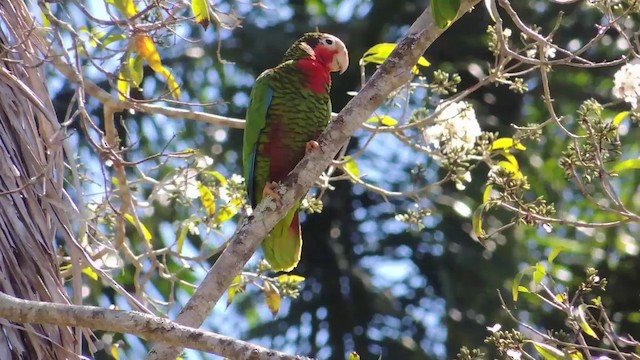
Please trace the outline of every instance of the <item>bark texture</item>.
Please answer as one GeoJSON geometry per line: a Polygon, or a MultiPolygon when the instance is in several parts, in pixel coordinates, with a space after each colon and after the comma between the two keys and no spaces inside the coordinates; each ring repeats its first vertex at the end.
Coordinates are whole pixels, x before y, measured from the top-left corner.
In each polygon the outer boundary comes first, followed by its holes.
{"type": "MultiPolygon", "coordinates": [[[[75,209],[63,189],[63,138],[46,86],[42,59],[46,50],[24,1],[1,0],[0,6],[0,291],[19,298],[69,304],[69,300],[60,277],[54,242],[58,231],[63,229],[69,236],[69,215],[73,215],[75,209]]],[[[0,359],[75,359],[78,342],[71,328],[65,326],[12,323],[5,319],[0,319],[0,359]]]]}

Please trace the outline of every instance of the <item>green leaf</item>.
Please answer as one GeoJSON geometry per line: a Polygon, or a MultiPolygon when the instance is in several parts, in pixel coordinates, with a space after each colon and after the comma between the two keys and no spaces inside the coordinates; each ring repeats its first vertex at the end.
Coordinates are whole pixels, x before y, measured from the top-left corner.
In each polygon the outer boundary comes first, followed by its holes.
{"type": "Polygon", "coordinates": [[[532,343],[540,355],[546,360],[567,360],[567,356],[560,350],[550,345],[533,341],[526,341],[532,343]]]}
{"type": "Polygon", "coordinates": [[[518,292],[521,293],[530,293],[529,289],[523,286],[518,286],[518,292]]]}
{"type": "Polygon", "coordinates": [[[206,30],[210,22],[210,18],[207,0],[192,0],[191,6],[196,22],[198,23],[206,30]]]}
{"type": "Polygon", "coordinates": [[[618,113],[613,119],[613,124],[618,125],[626,118],[629,116],[629,111],[625,111],[618,113]]]}
{"type": "Polygon", "coordinates": [[[587,304],[580,304],[578,307],[576,317],[579,325],[582,330],[588,335],[596,339],[600,339],[599,338],[594,331],[590,326],[588,323],[586,314],[588,306],[587,304]]]}
{"type": "Polygon", "coordinates": [[[89,267],[86,267],[82,269],[82,273],[86,275],[90,278],[96,281],[98,280],[98,275],[93,269],[89,267]]]}
{"type": "Polygon", "coordinates": [[[512,293],[513,301],[516,302],[518,298],[519,290],[521,281],[525,274],[530,273],[533,269],[533,267],[526,267],[528,268],[524,269],[517,274],[514,279],[512,283],[512,293]]]}
{"type": "MultiPolygon", "coordinates": [[[[375,45],[366,51],[363,55],[360,61],[360,65],[365,65],[371,63],[380,65],[388,58],[397,45],[393,43],[380,43],[375,45]]],[[[430,66],[430,64],[422,55],[419,59],[417,64],[421,66],[426,67],[430,66]]],[[[415,65],[412,70],[413,74],[418,74],[419,72],[418,68],[415,65]]]]}
{"type": "Polygon", "coordinates": [[[475,210],[472,216],[472,228],[473,234],[477,237],[480,242],[483,242],[486,237],[486,233],[483,229],[482,224],[483,217],[485,205],[483,203],[475,210]]]}
{"type": "Polygon", "coordinates": [[[131,60],[130,57],[131,53],[127,51],[122,57],[120,70],[117,81],[117,87],[119,99],[123,101],[128,97],[130,93],[131,77],[131,69],[130,64],[131,60]]]}
{"type": "Polygon", "coordinates": [[[536,285],[540,285],[543,279],[546,274],[546,271],[543,265],[539,262],[535,264],[535,269],[533,273],[533,280],[536,285]]]}
{"type": "Polygon", "coordinates": [[[189,224],[190,220],[183,222],[180,228],[180,231],[178,235],[176,243],[177,243],[177,250],[178,254],[181,254],[189,227],[189,224]]]}
{"type": "Polygon", "coordinates": [[[361,359],[358,353],[356,352],[351,352],[350,354],[349,352],[348,360],[359,360],[361,359]]]}
{"type": "Polygon", "coordinates": [[[565,249],[562,247],[554,247],[547,259],[548,263],[551,265],[556,257],[560,254],[559,253],[563,251],[565,249]]]}
{"type": "Polygon", "coordinates": [[[526,146],[525,148],[521,143],[515,143],[513,139],[512,138],[508,138],[504,137],[506,138],[500,138],[495,140],[492,144],[492,150],[498,150],[502,149],[507,150],[511,148],[514,148],[518,150],[526,150],[526,146]]]}
{"type": "Polygon", "coordinates": [[[143,58],[137,54],[133,59],[129,61],[131,83],[137,88],[140,88],[143,78],[143,58]]]}
{"type": "Polygon", "coordinates": [[[351,182],[356,182],[352,179],[354,178],[358,178],[360,177],[360,173],[357,164],[354,159],[349,156],[345,156],[344,159],[345,163],[344,164],[344,171],[348,173],[352,178],[351,182]]]}
{"type": "Polygon", "coordinates": [[[613,167],[610,171],[617,173],[628,170],[636,169],[640,169],[640,159],[628,159],[630,160],[626,160],[619,162],[615,165],[613,167]]]}
{"type": "Polygon", "coordinates": [[[431,0],[431,7],[433,16],[437,26],[442,29],[447,28],[456,17],[460,6],[460,0],[431,0]]]}
{"type": "Polygon", "coordinates": [[[385,126],[391,127],[396,125],[398,122],[397,120],[389,116],[385,115],[383,116],[376,116],[370,117],[367,121],[367,123],[379,123],[385,126]]]}
{"type": "Polygon", "coordinates": [[[138,13],[138,11],[133,1],[134,0],[106,0],[106,3],[114,5],[120,12],[128,18],[132,17],[138,13]]]}
{"type": "Polygon", "coordinates": [[[229,203],[222,206],[216,214],[214,220],[215,224],[221,224],[229,220],[236,215],[240,208],[241,208],[242,204],[241,200],[237,199],[232,199],[229,203]]]}

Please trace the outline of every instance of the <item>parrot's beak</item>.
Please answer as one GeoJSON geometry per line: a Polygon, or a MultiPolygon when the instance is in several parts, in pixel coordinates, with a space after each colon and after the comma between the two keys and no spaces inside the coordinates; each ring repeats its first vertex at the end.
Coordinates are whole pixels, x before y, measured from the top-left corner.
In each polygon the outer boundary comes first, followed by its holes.
{"type": "Polygon", "coordinates": [[[345,45],[341,41],[340,44],[336,44],[338,47],[338,52],[334,55],[332,63],[330,68],[331,72],[339,72],[339,74],[343,74],[347,70],[349,63],[349,59],[348,52],[345,45]]]}

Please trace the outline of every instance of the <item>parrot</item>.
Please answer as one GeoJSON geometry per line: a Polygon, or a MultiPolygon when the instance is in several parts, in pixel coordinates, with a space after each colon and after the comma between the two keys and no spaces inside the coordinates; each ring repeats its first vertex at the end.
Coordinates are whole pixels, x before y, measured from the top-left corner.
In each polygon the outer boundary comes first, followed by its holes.
{"type": "MultiPolygon", "coordinates": [[[[344,73],[349,65],[348,51],[344,43],[337,37],[326,33],[313,32],[305,34],[290,46],[279,65],[263,72],[256,80],[250,94],[243,139],[243,172],[250,204],[253,209],[265,197],[270,197],[278,204],[280,197],[277,192],[278,183],[284,180],[306,153],[319,148],[317,138],[327,126],[331,118],[330,86],[332,72],[344,73]]],[[[274,271],[291,272],[297,265],[301,257],[302,237],[298,214],[300,202],[297,203],[266,237],[262,243],[265,259],[274,271]]]]}

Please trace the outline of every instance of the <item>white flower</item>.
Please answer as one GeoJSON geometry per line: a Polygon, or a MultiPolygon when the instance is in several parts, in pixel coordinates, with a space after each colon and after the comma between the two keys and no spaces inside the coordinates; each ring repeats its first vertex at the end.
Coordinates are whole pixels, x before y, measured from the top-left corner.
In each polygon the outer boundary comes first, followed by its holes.
{"type": "Polygon", "coordinates": [[[638,101],[640,97],[640,64],[627,64],[615,73],[614,78],[614,85],[612,92],[615,97],[621,99],[630,104],[634,109],[638,109],[638,101]]]}
{"type": "Polygon", "coordinates": [[[444,105],[439,105],[435,110],[440,113],[435,120],[435,124],[429,127],[424,130],[424,137],[428,144],[444,152],[450,152],[454,151],[463,152],[467,152],[473,148],[477,137],[482,133],[473,108],[468,102],[461,101],[444,105]]]}
{"type": "Polygon", "coordinates": [[[514,349],[508,349],[506,352],[506,353],[511,359],[516,360],[520,360],[522,356],[522,352],[520,350],[514,349]]]}
{"type": "Polygon", "coordinates": [[[213,163],[213,159],[210,157],[205,155],[203,156],[198,156],[196,159],[194,166],[199,169],[204,169],[210,167],[213,163]]]}
{"type": "MultiPolygon", "coordinates": [[[[552,59],[556,57],[556,48],[545,44],[544,49],[545,59],[552,59]]],[[[530,58],[535,58],[536,56],[538,47],[536,46],[526,51],[526,56],[530,58]]]]}
{"type": "Polygon", "coordinates": [[[227,180],[233,183],[238,185],[242,185],[244,183],[244,179],[241,175],[237,174],[233,174],[229,180],[227,180]]]}

